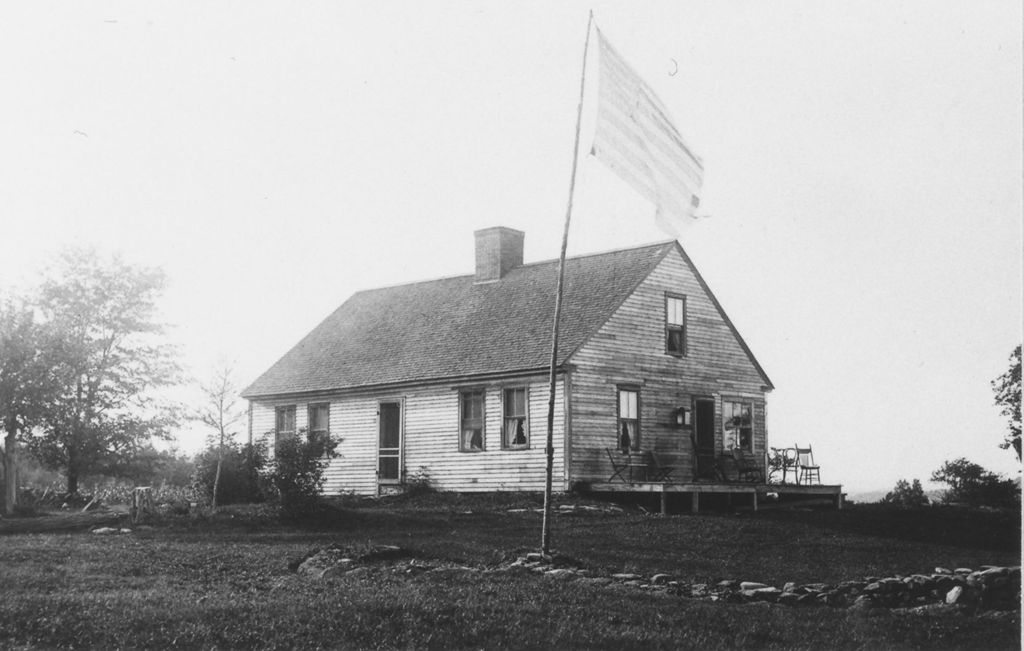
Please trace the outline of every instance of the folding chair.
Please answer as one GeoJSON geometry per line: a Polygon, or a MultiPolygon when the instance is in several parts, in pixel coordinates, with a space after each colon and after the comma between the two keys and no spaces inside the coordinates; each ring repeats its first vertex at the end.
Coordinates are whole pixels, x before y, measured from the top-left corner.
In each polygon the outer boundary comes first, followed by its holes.
{"type": "Polygon", "coordinates": [[[674,467],[662,464],[657,454],[651,452],[650,461],[650,477],[651,481],[660,482],[667,482],[675,469],[674,467]]]}
{"type": "Polygon", "coordinates": [[[809,444],[806,448],[802,448],[797,445],[795,447],[797,474],[797,484],[814,483],[821,484],[820,475],[820,467],[814,463],[812,449],[809,444]]]}
{"type": "Polygon", "coordinates": [[[611,482],[617,478],[625,482],[629,481],[624,477],[622,473],[627,471],[629,468],[628,464],[617,462],[615,457],[616,453],[610,448],[605,448],[613,469],[613,472],[608,481],[611,482]]]}

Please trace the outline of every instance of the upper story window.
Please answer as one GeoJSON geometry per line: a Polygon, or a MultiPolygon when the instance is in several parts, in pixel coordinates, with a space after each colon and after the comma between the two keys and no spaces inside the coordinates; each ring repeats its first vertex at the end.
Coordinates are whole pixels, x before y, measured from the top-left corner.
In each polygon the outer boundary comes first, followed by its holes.
{"type": "Polygon", "coordinates": [[[294,405],[275,407],[275,444],[280,441],[294,436],[296,428],[296,406],[294,405]]]}
{"type": "Polygon", "coordinates": [[[528,416],[528,389],[524,388],[512,388],[504,390],[503,399],[504,421],[502,436],[502,444],[504,449],[523,449],[528,447],[529,443],[528,416]]]}
{"type": "Polygon", "coordinates": [[[666,324],[665,328],[666,336],[666,353],[681,356],[686,354],[686,297],[681,295],[666,294],[666,324]]]}
{"type": "Polygon", "coordinates": [[[460,391],[460,451],[469,452],[484,451],[484,390],[479,390],[460,391]]]}
{"type": "Polygon", "coordinates": [[[753,404],[748,402],[722,401],[723,442],[726,447],[738,448],[753,453],[753,404]]]}
{"type": "Polygon", "coordinates": [[[620,387],[618,391],[618,410],[617,447],[624,452],[639,449],[640,422],[639,399],[639,389],[632,387],[620,387]]]}
{"type": "Polygon", "coordinates": [[[330,407],[329,403],[320,403],[316,404],[310,404],[308,408],[308,420],[309,426],[308,435],[310,440],[323,440],[329,438],[329,423],[330,407]]]}

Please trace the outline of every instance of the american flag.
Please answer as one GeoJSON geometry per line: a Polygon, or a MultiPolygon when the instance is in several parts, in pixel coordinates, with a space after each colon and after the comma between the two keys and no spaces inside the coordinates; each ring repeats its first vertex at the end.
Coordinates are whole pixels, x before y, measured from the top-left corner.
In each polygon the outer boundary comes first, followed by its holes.
{"type": "Polygon", "coordinates": [[[700,203],[699,194],[703,179],[702,160],[689,148],[672,122],[664,105],[650,88],[612,46],[601,32],[597,30],[599,45],[599,81],[597,118],[592,153],[627,183],[656,206],[656,221],[663,229],[678,237],[680,225],[697,217],[696,210],[700,203]]]}

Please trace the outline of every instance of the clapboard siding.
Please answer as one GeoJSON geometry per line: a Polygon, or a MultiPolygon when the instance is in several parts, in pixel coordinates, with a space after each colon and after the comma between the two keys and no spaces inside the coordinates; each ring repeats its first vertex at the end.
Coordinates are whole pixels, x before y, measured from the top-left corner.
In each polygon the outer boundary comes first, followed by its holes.
{"type": "MultiPolygon", "coordinates": [[[[407,390],[400,393],[382,393],[378,396],[337,396],[315,401],[330,403],[331,436],[341,440],[337,448],[339,456],[331,461],[326,474],[324,494],[352,493],[372,496],[378,492],[377,476],[378,404],[382,401],[399,401],[402,405],[403,435],[403,466],[405,478],[425,474],[434,489],[453,491],[543,491],[546,475],[544,454],[548,400],[548,382],[538,379],[495,382],[473,387],[485,389],[485,425],[484,452],[459,452],[459,388],[454,386],[435,386],[407,390]],[[529,448],[522,450],[502,450],[501,443],[503,388],[528,387],[528,414],[529,448]]],[[[266,439],[273,454],[274,407],[296,404],[297,427],[301,429],[308,423],[307,402],[274,401],[253,403],[253,437],[266,439]]],[[[563,389],[560,381],[556,388],[554,435],[554,474],[556,490],[565,490],[563,389]]]]}
{"type": "Polygon", "coordinates": [[[754,403],[754,453],[761,456],[765,449],[764,404],[764,380],[680,253],[672,250],[594,335],[572,355],[571,476],[571,480],[606,480],[612,472],[605,448],[616,448],[617,385],[640,386],[641,449],[653,451],[669,465],[677,468],[672,479],[691,480],[694,465],[692,431],[675,426],[675,411],[680,407],[691,407],[694,397],[715,398],[716,447],[722,451],[722,399],[741,399],[754,403]],[[665,353],[665,292],[686,296],[686,356],[678,357],[665,353]]]}

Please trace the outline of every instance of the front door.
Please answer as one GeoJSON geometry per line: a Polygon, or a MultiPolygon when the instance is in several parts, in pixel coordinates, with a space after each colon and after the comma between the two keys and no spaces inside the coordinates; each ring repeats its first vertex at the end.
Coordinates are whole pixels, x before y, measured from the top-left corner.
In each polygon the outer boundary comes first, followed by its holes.
{"type": "Polygon", "coordinates": [[[697,398],[695,402],[694,409],[695,416],[694,429],[695,438],[694,443],[694,452],[696,460],[696,478],[714,480],[716,476],[715,469],[715,404],[713,399],[697,398]]]}
{"type": "Polygon", "coordinates": [[[400,483],[401,477],[402,438],[401,433],[401,402],[379,402],[379,441],[378,464],[378,482],[383,483],[400,483]]]}

